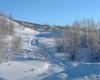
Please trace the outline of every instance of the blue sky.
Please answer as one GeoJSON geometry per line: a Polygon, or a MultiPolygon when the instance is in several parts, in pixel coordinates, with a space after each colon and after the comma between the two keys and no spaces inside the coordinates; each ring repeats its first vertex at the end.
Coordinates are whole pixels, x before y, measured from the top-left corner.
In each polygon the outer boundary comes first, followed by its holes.
{"type": "Polygon", "coordinates": [[[84,19],[91,18],[92,18],[97,21],[100,21],[100,0],[0,0],[0,11],[2,11],[8,14],[12,14],[12,16],[16,19],[27,21],[31,21],[31,22],[44,24],[45,23],[51,24],[62,25],[70,24],[76,20],[80,20],[86,18],[84,19]]]}

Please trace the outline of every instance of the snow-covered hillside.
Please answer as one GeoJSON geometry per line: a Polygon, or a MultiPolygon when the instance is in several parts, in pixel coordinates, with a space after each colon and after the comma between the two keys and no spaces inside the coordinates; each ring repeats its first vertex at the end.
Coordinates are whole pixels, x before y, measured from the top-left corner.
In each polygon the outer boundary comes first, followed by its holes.
{"type": "MultiPolygon", "coordinates": [[[[56,36],[57,35],[61,35],[63,32],[59,30],[60,31],[55,30],[49,31],[41,31],[41,32],[34,30],[31,28],[25,27],[22,25],[14,21],[12,21],[16,35],[21,37],[22,39],[22,44],[20,53],[19,53],[15,55],[15,59],[5,62],[0,62],[0,80],[100,80],[100,63],[90,63],[80,62],[76,61],[72,62],[65,57],[67,56],[66,54],[62,52],[63,53],[58,53],[56,52],[54,46],[55,48],[55,43],[54,39],[56,36]]],[[[11,36],[7,36],[7,41],[9,41],[13,38],[11,36]]],[[[80,55],[78,57],[82,56],[84,55],[80,55]]],[[[6,20],[9,22],[9,19],[6,20]]]]}

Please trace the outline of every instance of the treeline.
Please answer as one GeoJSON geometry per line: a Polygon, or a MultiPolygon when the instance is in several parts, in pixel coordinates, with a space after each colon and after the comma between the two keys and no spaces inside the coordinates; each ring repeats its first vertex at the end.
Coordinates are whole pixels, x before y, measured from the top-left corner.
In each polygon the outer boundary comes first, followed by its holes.
{"type": "MultiPolygon", "coordinates": [[[[65,55],[69,55],[69,59],[73,61],[76,60],[78,55],[80,54],[84,54],[84,52],[80,51],[83,49],[87,51],[86,53],[88,53],[89,57],[90,55],[89,60],[92,62],[96,61],[100,61],[100,24],[91,19],[90,20],[88,19],[84,19],[86,20],[78,21],[74,22],[73,25],[68,26],[64,27],[63,27],[62,31],[64,32],[60,35],[56,35],[55,40],[55,47],[56,51],[61,53],[62,53],[62,52],[67,54],[65,55]]],[[[85,60],[85,57],[84,58],[85,60]]]]}
{"type": "Polygon", "coordinates": [[[20,47],[21,42],[21,38],[20,37],[15,35],[14,26],[13,22],[12,21],[12,17],[10,16],[5,15],[4,13],[0,13],[0,61],[3,60],[12,60],[14,57],[14,55],[16,52],[20,47]]]}

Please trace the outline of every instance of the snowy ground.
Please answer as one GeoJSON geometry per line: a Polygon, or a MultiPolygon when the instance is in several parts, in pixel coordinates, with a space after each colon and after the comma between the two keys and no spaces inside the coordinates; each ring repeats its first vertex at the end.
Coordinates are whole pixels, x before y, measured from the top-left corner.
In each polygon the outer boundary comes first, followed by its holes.
{"type": "Polygon", "coordinates": [[[33,76],[34,78],[34,80],[37,76],[38,75],[45,73],[49,68],[50,64],[45,62],[37,61],[12,61],[14,62],[10,62],[0,63],[0,77],[8,80],[33,80],[33,76]]]}
{"type": "Polygon", "coordinates": [[[62,71],[63,69],[56,65],[51,65],[51,64],[47,62],[37,61],[13,61],[11,62],[6,62],[0,63],[0,78],[2,78],[6,80],[41,80],[45,77],[53,73],[56,73],[62,71]]]}
{"type": "MultiPolygon", "coordinates": [[[[55,54],[54,46],[54,42],[53,38],[55,33],[57,32],[53,31],[55,32],[43,32],[43,33],[33,30],[32,30],[29,28],[23,28],[23,26],[17,27],[20,26],[16,23],[13,23],[16,25],[15,32],[16,30],[16,35],[20,35],[23,39],[23,45],[22,45],[24,49],[28,49],[31,50],[31,49],[35,50],[39,50],[39,55],[43,55],[41,56],[47,60],[37,59],[37,54],[36,53],[32,54],[34,56],[35,54],[35,59],[31,60],[18,60],[5,62],[1,62],[0,65],[0,80],[100,80],[100,63],[93,63],[75,62],[71,62],[67,60],[65,54],[55,54]]],[[[85,55],[81,55],[82,57],[85,55]]]]}
{"type": "Polygon", "coordinates": [[[0,63],[0,80],[100,80],[100,65],[99,63],[95,64],[97,63],[80,63],[74,62],[70,64],[69,63],[70,67],[69,66],[68,68],[66,64],[66,68],[64,68],[60,66],[55,64],[51,64],[47,62],[37,61],[38,60],[34,61],[36,60],[32,61],[18,61],[6,62],[0,63]]]}

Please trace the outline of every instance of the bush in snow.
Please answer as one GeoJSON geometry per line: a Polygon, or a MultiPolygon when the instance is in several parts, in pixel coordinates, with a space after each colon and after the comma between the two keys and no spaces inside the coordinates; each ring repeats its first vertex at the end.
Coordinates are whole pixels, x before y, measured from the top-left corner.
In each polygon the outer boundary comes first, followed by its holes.
{"type": "MultiPolygon", "coordinates": [[[[15,50],[17,50],[20,44],[20,38],[18,37],[13,37],[15,36],[14,33],[15,35],[14,31],[14,27],[11,16],[9,17],[5,16],[7,15],[1,14],[0,15],[0,59],[3,60],[7,59],[8,57],[8,53],[11,53],[10,51],[13,50],[17,49],[15,50]],[[12,47],[11,45],[12,43],[12,47]]],[[[13,54],[11,54],[11,55],[12,55],[13,54]]]]}
{"type": "MultiPolygon", "coordinates": [[[[89,50],[86,50],[90,52],[86,55],[89,55],[90,57],[90,61],[92,61],[92,62],[100,59],[96,59],[97,57],[97,53],[99,53],[100,49],[100,29],[98,24],[97,26],[97,23],[92,20],[90,20],[86,19],[88,20],[83,20],[79,22],[80,21],[76,21],[73,25],[66,27],[68,28],[63,28],[63,32],[65,33],[59,36],[57,35],[55,39],[55,47],[57,52],[66,52],[64,53],[69,54],[71,60],[75,60],[76,56],[79,55],[79,53],[82,48],[87,49],[89,50]]],[[[80,54],[84,54],[85,53],[80,53],[80,54]]],[[[85,60],[85,57],[84,58],[85,60]]]]}

